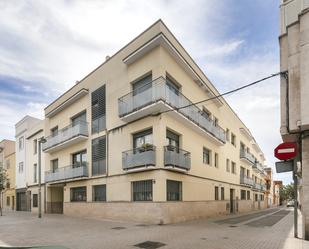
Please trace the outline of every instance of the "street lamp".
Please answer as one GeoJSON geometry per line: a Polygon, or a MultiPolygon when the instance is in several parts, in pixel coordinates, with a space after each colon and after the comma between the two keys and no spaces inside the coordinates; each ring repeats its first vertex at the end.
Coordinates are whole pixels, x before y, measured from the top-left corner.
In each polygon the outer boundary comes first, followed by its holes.
{"type": "Polygon", "coordinates": [[[41,137],[38,141],[38,184],[39,188],[38,197],[38,218],[40,218],[42,217],[41,196],[41,144],[46,142],[46,139],[43,137],[41,137]]]}

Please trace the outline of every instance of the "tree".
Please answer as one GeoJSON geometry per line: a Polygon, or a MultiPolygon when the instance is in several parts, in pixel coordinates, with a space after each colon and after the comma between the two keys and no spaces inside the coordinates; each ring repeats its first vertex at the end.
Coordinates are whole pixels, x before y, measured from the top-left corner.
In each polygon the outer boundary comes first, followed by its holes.
{"type": "Polygon", "coordinates": [[[294,187],[292,183],[285,186],[282,186],[279,191],[280,199],[283,201],[289,200],[293,200],[295,199],[294,196],[294,187]]]}
{"type": "Polygon", "coordinates": [[[5,188],[7,180],[7,177],[5,169],[2,167],[0,167],[0,216],[2,216],[2,204],[1,204],[3,199],[2,197],[3,191],[5,188]]]}

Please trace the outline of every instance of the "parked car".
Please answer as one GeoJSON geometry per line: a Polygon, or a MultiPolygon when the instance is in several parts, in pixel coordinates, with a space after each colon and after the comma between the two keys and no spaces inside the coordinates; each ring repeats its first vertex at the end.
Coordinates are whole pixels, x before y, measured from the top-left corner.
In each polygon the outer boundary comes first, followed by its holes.
{"type": "Polygon", "coordinates": [[[295,204],[294,200],[289,200],[287,203],[287,207],[294,207],[294,202],[295,204]]]}

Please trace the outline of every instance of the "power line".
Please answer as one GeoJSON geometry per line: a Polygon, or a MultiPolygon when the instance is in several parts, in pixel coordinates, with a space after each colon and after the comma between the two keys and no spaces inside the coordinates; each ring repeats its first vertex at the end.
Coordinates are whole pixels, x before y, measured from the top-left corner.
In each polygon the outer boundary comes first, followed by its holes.
{"type": "Polygon", "coordinates": [[[206,99],[187,105],[160,112],[160,114],[168,112],[185,108],[195,105],[205,102],[220,98],[220,97],[236,92],[241,90],[252,86],[269,79],[275,77],[279,75],[284,75],[287,73],[285,72],[277,72],[279,73],[272,74],[268,76],[253,82],[243,86],[237,88],[223,93],[210,98],[206,99]]]}

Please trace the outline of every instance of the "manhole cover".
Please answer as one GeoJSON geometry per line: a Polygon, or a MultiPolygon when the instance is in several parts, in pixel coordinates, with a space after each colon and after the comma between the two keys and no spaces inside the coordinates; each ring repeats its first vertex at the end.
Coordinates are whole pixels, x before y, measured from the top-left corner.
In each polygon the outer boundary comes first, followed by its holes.
{"type": "Polygon", "coordinates": [[[229,237],[224,237],[221,239],[223,239],[227,240],[228,238],[229,237]]]}
{"type": "Polygon", "coordinates": [[[229,227],[233,227],[231,228],[238,227],[234,225],[230,225],[229,227]]]}
{"type": "Polygon", "coordinates": [[[114,227],[110,229],[116,230],[118,230],[127,229],[125,227],[114,227]]]}
{"type": "Polygon", "coordinates": [[[165,244],[160,242],[148,241],[147,241],[134,245],[136,247],[148,249],[155,249],[160,247],[165,246],[165,244]]]}

